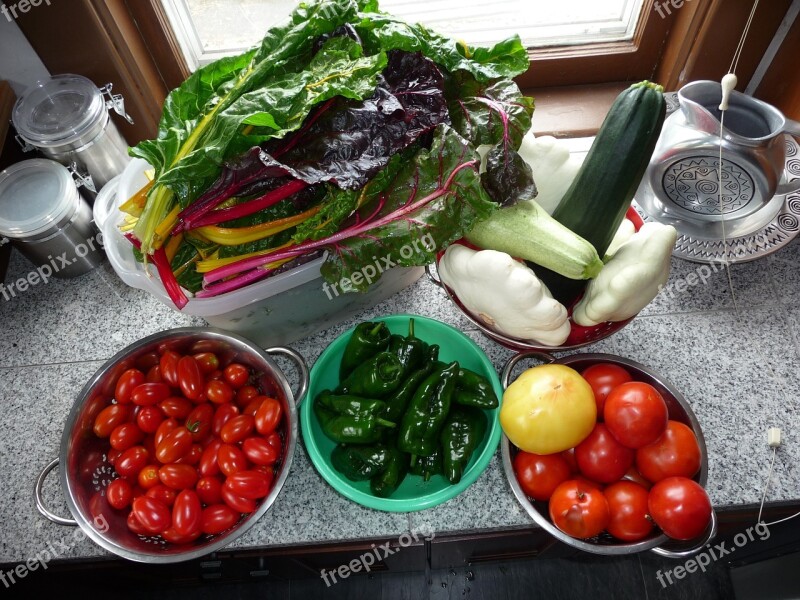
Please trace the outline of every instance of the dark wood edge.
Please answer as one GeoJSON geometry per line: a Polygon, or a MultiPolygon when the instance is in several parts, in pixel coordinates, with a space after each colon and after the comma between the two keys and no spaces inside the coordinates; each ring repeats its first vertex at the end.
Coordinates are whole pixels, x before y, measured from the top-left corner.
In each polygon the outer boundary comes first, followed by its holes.
{"type": "Polygon", "coordinates": [[[0,152],[6,142],[6,138],[9,132],[11,115],[14,104],[16,101],[16,97],[10,85],[5,81],[0,80],[0,152]]]}

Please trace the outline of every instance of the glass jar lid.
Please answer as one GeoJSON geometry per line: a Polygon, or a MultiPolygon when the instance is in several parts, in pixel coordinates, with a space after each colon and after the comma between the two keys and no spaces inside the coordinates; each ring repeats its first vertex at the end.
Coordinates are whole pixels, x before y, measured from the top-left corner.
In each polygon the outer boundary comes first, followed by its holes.
{"type": "Polygon", "coordinates": [[[71,219],[78,205],[79,195],[73,179],[68,169],[59,163],[45,159],[32,159],[15,164],[0,173],[0,235],[15,239],[23,239],[39,235],[51,229],[56,229],[71,219]]]}
{"type": "Polygon", "coordinates": [[[12,116],[13,125],[21,137],[34,146],[55,146],[71,143],[79,139],[100,121],[104,119],[107,112],[102,94],[98,88],[88,79],[78,75],[66,74],[54,76],[47,80],[40,81],[26,90],[15,104],[12,116]]]}

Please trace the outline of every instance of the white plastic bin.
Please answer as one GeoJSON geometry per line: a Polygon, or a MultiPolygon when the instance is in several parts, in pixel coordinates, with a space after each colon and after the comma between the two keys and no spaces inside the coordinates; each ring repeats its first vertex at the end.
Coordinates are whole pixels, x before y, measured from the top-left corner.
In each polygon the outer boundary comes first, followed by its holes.
{"type": "MultiPolygon", "coordinates": [[[[394,268],[388,271],[365,293],[350,293],[337,296],[323,289],[323,279],[319,270],[325,258],[320,258],[291,270],[241,289],[213,298],[190,298],[182,313],[201,317],[213,326],[243,335],[262,345],[286,344],[324,329],[384,300],[418,280],[425,270],[421,267],[409,268],[394,268]]],[[[153,269],[150,277],[146,274],[142,265],[135,260],[129,243],[117,228],[122,219],[118,207],[148,182],[143,172],[150,167],[142,159],[134,159],[119,179],[117,193],[100,194],[94,206],[95,221],[103,233],[105,249],[111,264],[118,275],[129,286],[147,291],[168,307],[175,308],[153,269]]]]}

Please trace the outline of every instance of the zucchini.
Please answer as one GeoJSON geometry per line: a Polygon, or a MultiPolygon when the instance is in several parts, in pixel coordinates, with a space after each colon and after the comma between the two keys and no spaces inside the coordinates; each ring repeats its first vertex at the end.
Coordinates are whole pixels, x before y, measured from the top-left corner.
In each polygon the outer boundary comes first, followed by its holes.
{"type": "Polygon", "coordinates": [[[513,257],[535,262],[565,277],[573,279],[587,279],[594,278],[604,266],[594,246],[555,220],[533,200],[527,200],[494,212],[489,218],[478,222],[466,236],[467,241],[482,249],[489,249],[507,253],[513,257]]]}
{"type": "MultiPolygon", "coordinates": [[[[649,164],[665,118],[666,108],[662,87],[647,80],[628,87],[617,97],[605,119],[576,178],[554,211],[553,218],[592,244],[600,256],[604,255],[623,220],[649,164]]],[[[545,283],[555,298],[569,307],[584,290],[586,282],[574,281],[538,263],[529,265],[545,283]]]]}

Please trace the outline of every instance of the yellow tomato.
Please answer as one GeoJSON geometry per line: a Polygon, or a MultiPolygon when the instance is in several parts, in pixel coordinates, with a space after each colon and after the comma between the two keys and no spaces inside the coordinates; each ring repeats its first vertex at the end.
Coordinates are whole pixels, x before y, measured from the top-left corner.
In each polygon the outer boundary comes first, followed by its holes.
{"type": "Polygon", "coordinates": [[[597,410],[592,388],[577,371],[564,365],[547,363],[527,370],[505,390],[500,415],[500,423],[505,433],[512,443],[522,450],[537,454],[551,454],[573,448],[587,437],[596,424],[597,410]]]}

